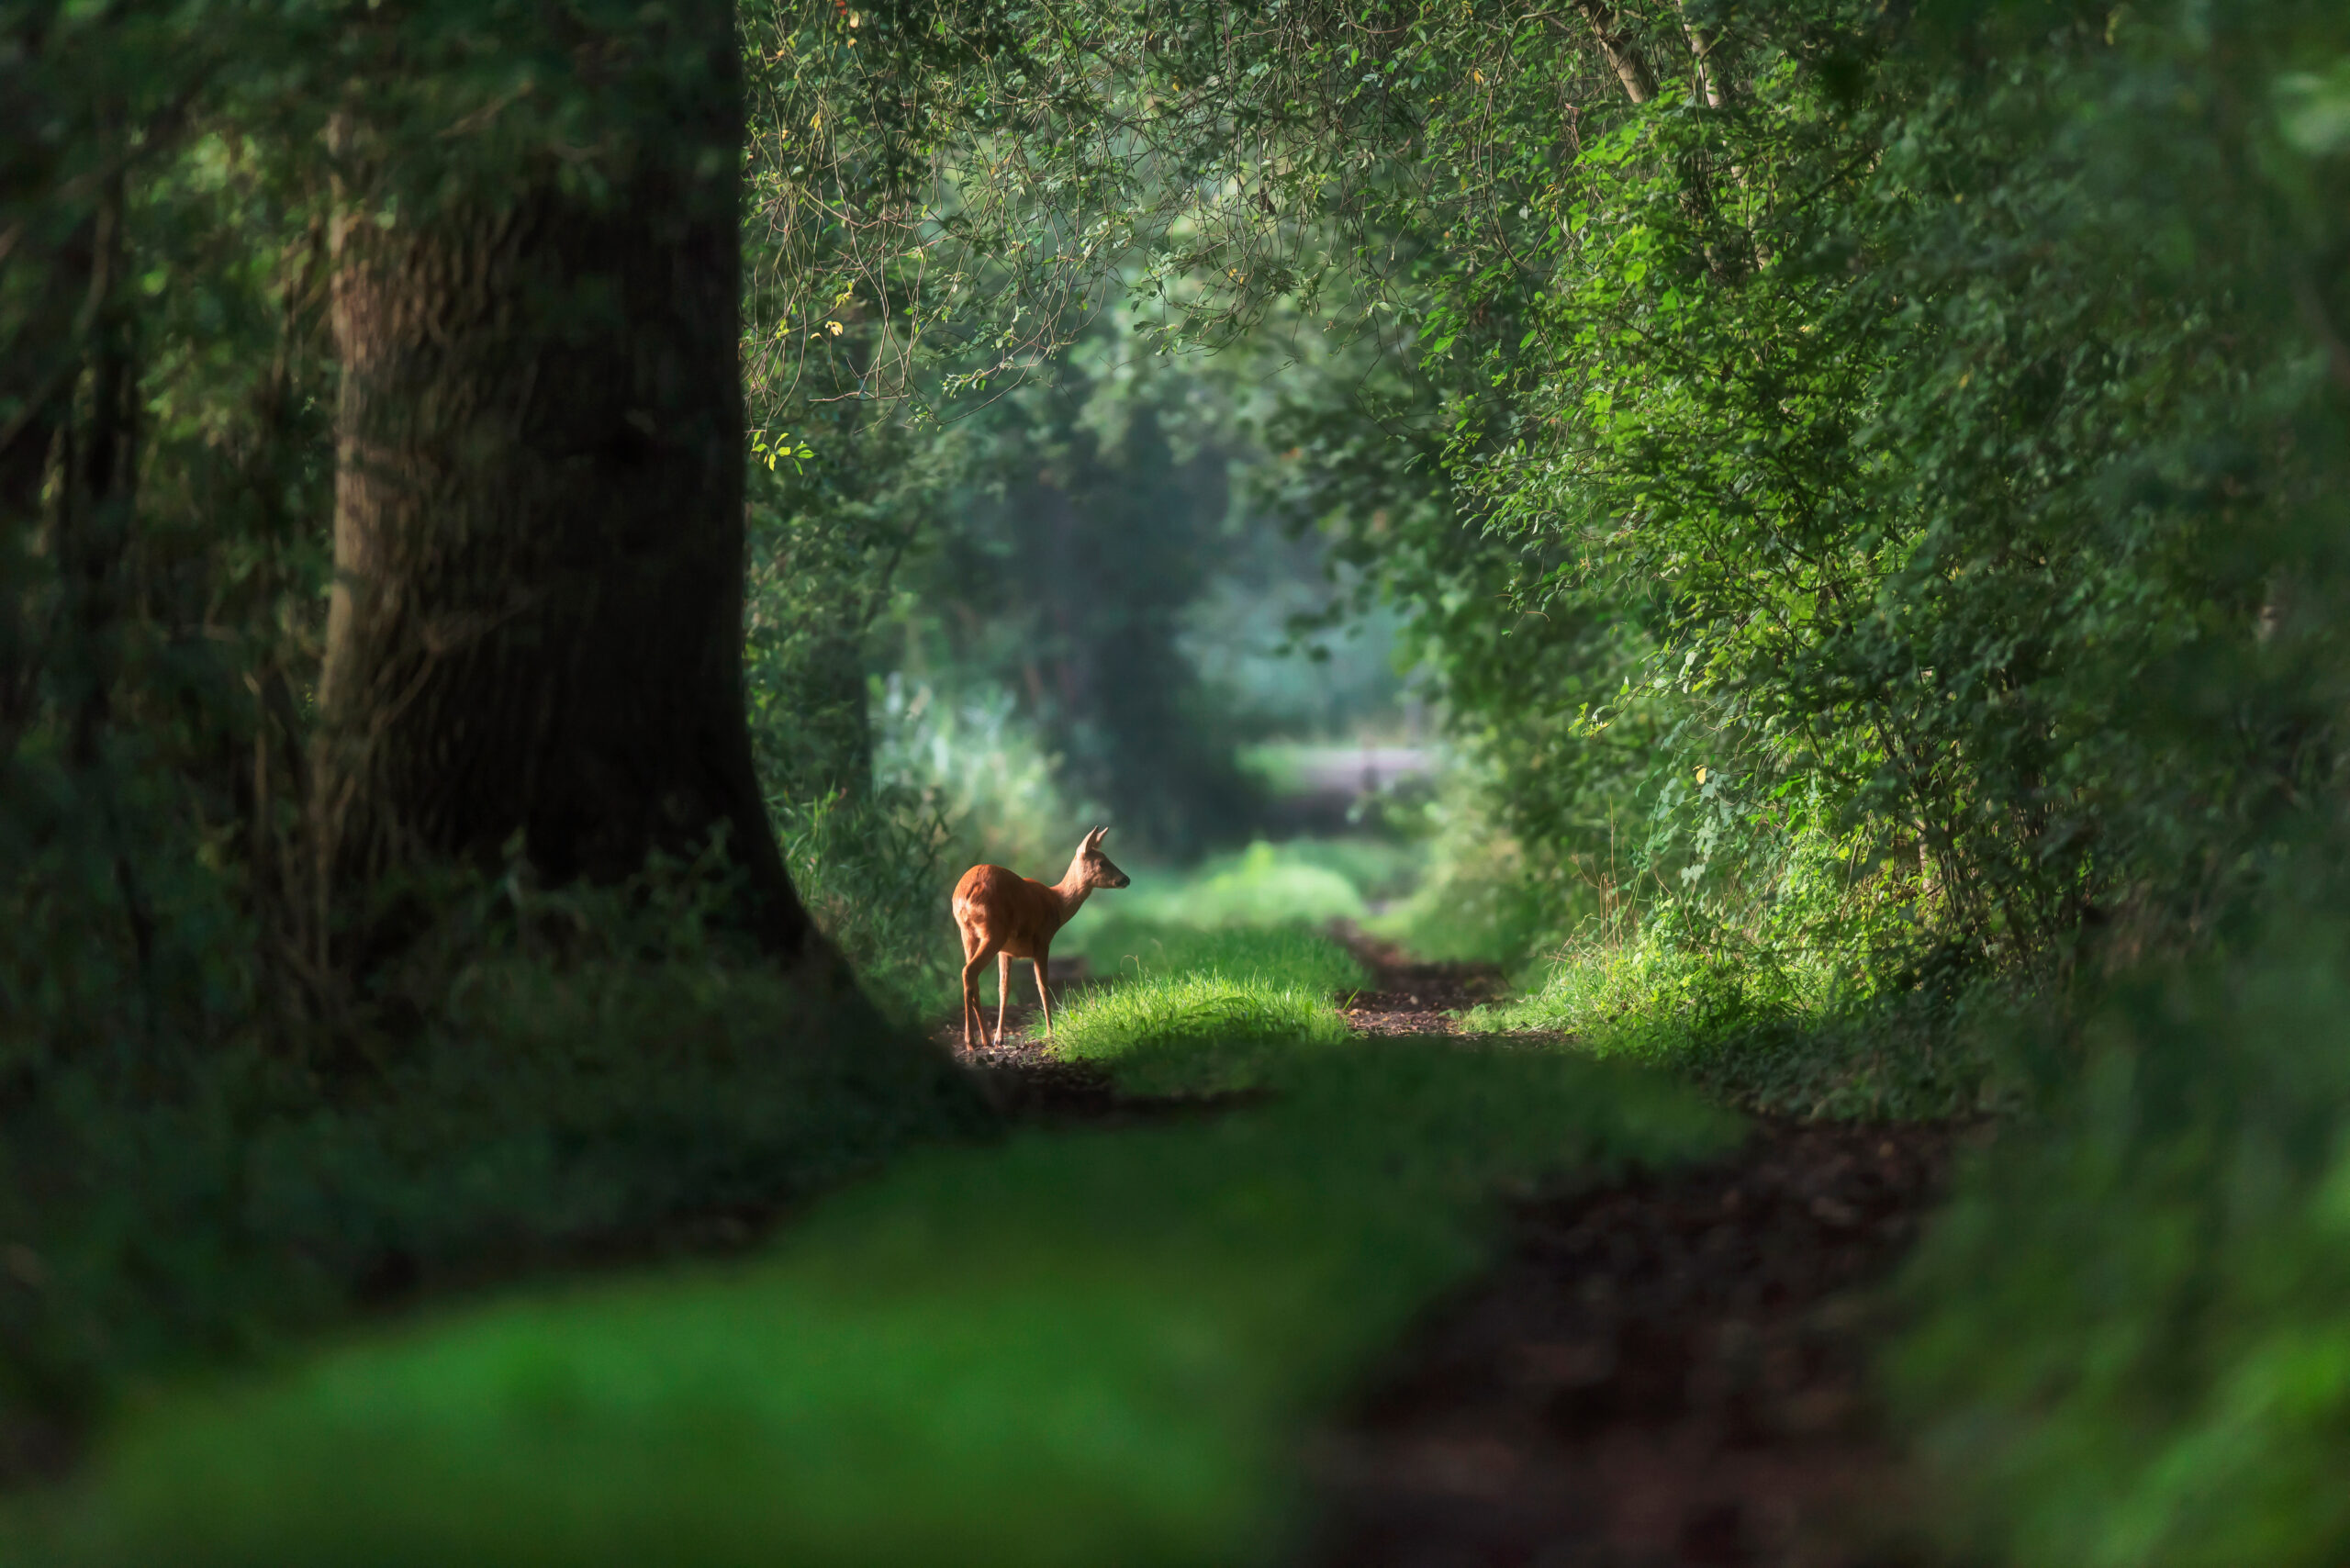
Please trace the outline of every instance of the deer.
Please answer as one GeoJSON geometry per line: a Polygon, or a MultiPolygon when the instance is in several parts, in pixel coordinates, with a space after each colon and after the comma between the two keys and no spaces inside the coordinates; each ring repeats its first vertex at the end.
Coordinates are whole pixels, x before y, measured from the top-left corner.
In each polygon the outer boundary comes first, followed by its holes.
{"type": "Polygon", "coordinates": [[[1013,958],[1032,959],[1048,1039],[1053,1026],[1048,982],[1049,948],[1055,934],[1071,919],[1095,889],[1114,890],[1130,886],[1130,879],[1099,848],[1107,830],[1097,826],[1084,836],[1060,882],[1048,886],[996,865],[975,865],[957,882],[952,905],[965,956],[962,976],[964,1053],[972,1053],[974,1021],[991,1048],[1001,1044],[1013,958]],[[999,960],[999,1011],[992,1035],[987,1031],[979,996],[978,977],[991,956],[999,960]]]}

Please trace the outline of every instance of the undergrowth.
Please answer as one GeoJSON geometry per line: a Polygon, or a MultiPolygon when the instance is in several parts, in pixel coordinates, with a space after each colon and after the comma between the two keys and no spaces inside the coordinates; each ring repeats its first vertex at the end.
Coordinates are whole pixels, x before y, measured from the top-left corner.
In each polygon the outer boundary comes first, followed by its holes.
{"type": "Polygon", "coordinates": [[[1893,1389],[1914,1428],[1960,1559],[2033,1568],[2329,1568],[2350,1557],[2350,928],[2339,916],[2275,920],[2234,955],[2137,974],[2091,1007],[2078,1034],[2035,1028],[2044,1114],[2013,1126],[1972,1160],[1902,1285],[1913,1326],[1892,1358],[1893,1389]]]}
{"type": "Polygon", "coordinates": [[[1778,952],[1701,947],[1665,917],[1631,931],[1595,925],[1555,955],[1537,991],[1473,1011],[1465,1025],[1472,1030],[1561,1036],[1591,1055],[1664,1067],[1744,1109],[1811,1117],[1922,1117],[1968,1114],[1998,1103],[2009,1093],[1991,1040],[2014,1008],[2005,991],[1989,982],[1914,970],[1889,985],[1814,951],[1778,952]]]}
{"type": "Polygon", "coordinates": [[[841,949],[876,1001],[893,1016],[910,1023],[952,1011],[959,991],[959,954],[947,908],[948,892],[964,855],[942,817],[925,813],[921,801],[907,790],[889,790],[854,799],[837,791],[811,800],[772,799],[768,812],[795,887],[821,928],[841,949]]]}
{"type": "Polygon", "coordinates": [[[942,1058],[825,976],[786,978],[705,928],[692,878],[655,876],[626,889],[528,894],[511,881],[453,901],[445,918],[318,1048],[303,1056],[259,1028],[194,1049],[167,1038],[42,1057],[36,1039],[0,1042],[0,1228],[8,1271],[0,1280],[0,1459],[27,1433],[76,1426],[162,1371],[263,1353],[285,1335],[448,1279],[505,1274],[654,1235],[683,1215],[771,1206],[870,1166],[909,1142],[990,1126],[970,1088],[942,1058]]]}

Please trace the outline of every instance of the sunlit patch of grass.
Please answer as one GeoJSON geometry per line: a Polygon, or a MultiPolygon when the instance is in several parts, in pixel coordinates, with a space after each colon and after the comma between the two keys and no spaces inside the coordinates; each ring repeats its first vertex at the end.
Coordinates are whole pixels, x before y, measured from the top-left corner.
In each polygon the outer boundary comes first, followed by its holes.
{"type": "Polygon", "coordinates": [[[1044,1568],[1244,1568],[1293,1553],[1304,1432],[1427,1303],[1480,1265],[1495,1186],[1552,1174],[1584,1182],[1720,1150],[1739,1127],[1662,1080],[1550,1054],[1396,1042],[1371,1052],[1289,1052],[1269,1100],[1220,1116],[1113,1131],[1030,1132],[993,1144],[929,1151],[821,1204],[764,1260],[522,1297],[408,1325],[235,1388],[190,1388],[146,1406],[34,1540],[0,1534],[7,1559],[92,1568],[408,1568],[420,1563],[700,1568],[928,1568],[952,1562],[1044,1568]]]}
{"type": "Polygon", "coordinates": [[[1120,920],[1098,926],[1090,954],[1097,976],[1126,984],[1139,979],[1197,975],[1259,981],[1330,996],[1369,985],[1369,973],[1344,946],[1326,934],[1300,925],[1202,928],[1120,920]]]}
{"type": "Polygon", "coordinates": [[[1987,1023],[2011,1003],[1988,984],[1865,992],[1816,954],[1774,960],[1769,955],[1701,953],[1642,933],[1627,939],[1593,938],[1572,943],[1555,957],[1537,991],[1472,1012],[1464,1024],[1472,1032],[1551,1035],[1583,1054],[1662,1067],[1747,1110],[1807,1116],[1912,1117],[1956,1114],[1989,1108],[2005,1094],[1985,1041],[1987,1023]]]}
{"type": "Polygon", "coordinates": [[[1068,1001],[1056,1017],[1055,1047],[1065,1059],[1102,1062],[1128,1092],[1158,1094],[1222,1092],[1260,1087],[1283,1054],[1343,1045],[1349,1031],[1332,1003],[1334,996],[1367,984],[1368,976],[1351,954],[1326,935],[1297,927],[1193,929],[1127,923],[1109,933],[1117,942],[1096,949],[1097,962],[1115,963],[1102,986],[1068,1001]]]}
{"type": "Polygon", "coordinates": [[[1106,1064],[1121,1089],[1134,1094],[1216,1093],[1261,1086],[1281,1057],[1297,1051],[1342,1046],[1349,1036],[1348,1026],[1323,993],[1258,980],[1231,980],[1208,974],[1158,977],[1103,990],[1072,1002],[1057,1020],[1055,1046],[1062,1058],[1106,1064]]]}

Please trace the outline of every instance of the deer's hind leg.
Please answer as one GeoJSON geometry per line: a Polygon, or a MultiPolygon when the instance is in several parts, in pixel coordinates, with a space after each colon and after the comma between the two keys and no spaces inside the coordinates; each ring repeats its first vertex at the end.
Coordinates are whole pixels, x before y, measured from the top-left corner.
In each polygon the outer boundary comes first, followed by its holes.
{"type": "Polygon", "coordinates": [[[962,988],[964,1049],[967,1056],[974,1050],[973,1037],[975,1027],[984,1035],[984,1018],[979,999],[977,978],[991,953],[983,940],[968,930],[962,933],[966,960],[962,969],[962,988]]]}
{"type": "Polygon", "coordinates": [[[1047,1039],[1051,1039],[1053,1027],[1051,1006],[1048,987],[1048,956],[1041,949],[1034,963],[1035,975],[1045,1023],[1045,1032],[1047,1039]]]}
{"type": "Polygon", "coordinates": [[[992,1044],[1000,1046],[1002,1038],[1005,1015],[1011,984],[1013,956],[1007,951],[999,952],[999,1007],[992,1044]]]}

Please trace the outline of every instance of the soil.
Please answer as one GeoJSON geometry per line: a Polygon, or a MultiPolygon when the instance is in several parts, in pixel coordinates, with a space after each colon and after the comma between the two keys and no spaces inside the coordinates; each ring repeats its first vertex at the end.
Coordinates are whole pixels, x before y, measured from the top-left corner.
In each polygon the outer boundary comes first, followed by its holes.
{"type": "Polygon", "coordinates": [[[1501,971],[1492,965],[1415,962],[1394,946],[1348,926],[1338,933],[1374,976],[1373,988],[1346,998],[1343,1008],[1350,1025],[1360,1033],[1385,1036],[1459,1033],[1461,1022],[1452,1014],[1500,998],[1505,988],[1501,971]]]}
{"type": "Polygon", "coordinates": [[[1465,1568],[1468,1564],[1609,1568],[1749,1564],[1811,1568],[1884,1568],[1921,1560],[1907,1523],[1905,1473],[1866,1391],[1877,1287],[1907,1248],[1943,1181],[1955,1135],[1947,1127],[1765,1125],[1733,1159],[1590,1193],[1517,1204],[1504,1260],[1487,1277],[1432,1316],[1312,1455],[1323,1523],[1307,1562],[1348,1568],[1465,1568]]]}

